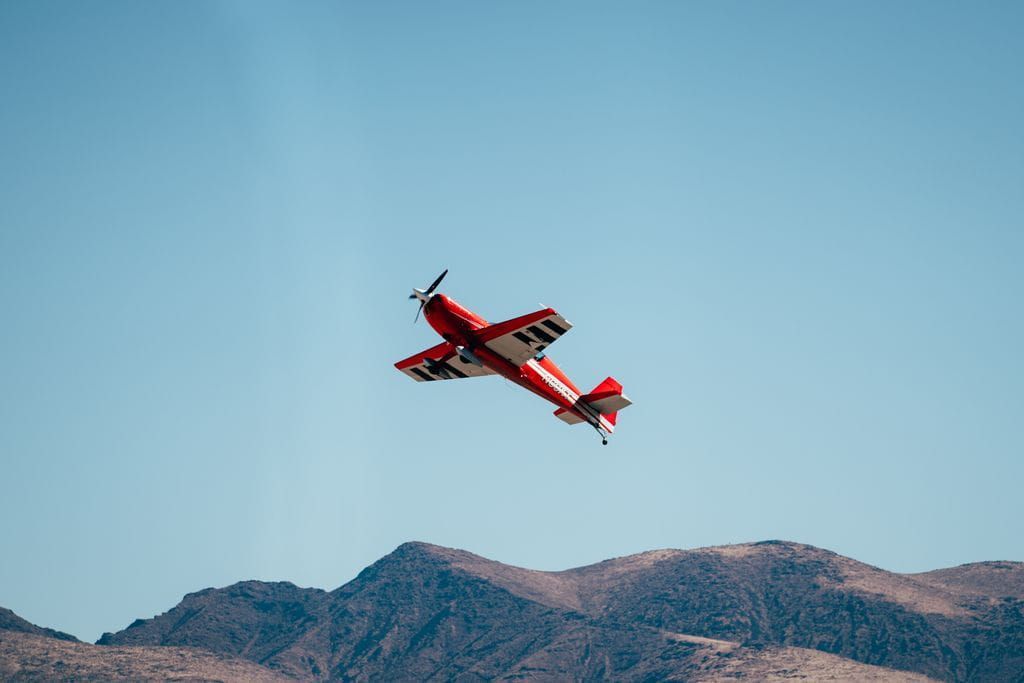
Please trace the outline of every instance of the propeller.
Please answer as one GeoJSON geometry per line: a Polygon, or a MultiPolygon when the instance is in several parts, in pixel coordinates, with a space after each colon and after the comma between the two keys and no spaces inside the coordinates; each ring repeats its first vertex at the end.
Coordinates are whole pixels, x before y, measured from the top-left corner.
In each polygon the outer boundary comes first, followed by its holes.
{"type": "Polygon", "coordinates": [[[408,299],[419,299],[421,302],[414,320],[415,325],[426,304],[432,296],[434,291],[447,274],[448,270],[446,268],[434,281],[429,287],[423,290],[413,288],[413,292],[408,299]]]}

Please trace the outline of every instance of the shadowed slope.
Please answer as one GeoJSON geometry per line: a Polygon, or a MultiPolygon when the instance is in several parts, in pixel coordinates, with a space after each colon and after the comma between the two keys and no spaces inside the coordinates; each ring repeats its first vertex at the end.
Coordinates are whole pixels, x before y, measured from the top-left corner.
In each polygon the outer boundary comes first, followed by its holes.
{"type": "Polygon", "coordinates": [[[98,645],[163,645],[203,647],[212,651],[244,657],[258,663],[263,663],[280,651],[288,647],[322,619],[330,599],[329,594],[321,589],[301,588],[287,582],[266,583],[257,581],[244,581],[222,589],[207,589],[186,595],[182,602],[164,614],[147,620],[138,619],[126,629],[115,634],[107,633],[98,640],[98,645]]]}

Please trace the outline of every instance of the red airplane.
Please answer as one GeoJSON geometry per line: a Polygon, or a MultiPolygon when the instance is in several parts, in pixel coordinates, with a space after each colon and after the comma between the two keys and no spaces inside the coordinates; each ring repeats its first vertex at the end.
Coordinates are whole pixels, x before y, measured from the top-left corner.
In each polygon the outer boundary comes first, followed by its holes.
{"type": "Polygon", "coordinates": [[[421,301],[414,323],[422,312],[431,326],[444,338],[444,342],[396,363],[395,367],[416,381],[445,380],[499,374],[558,406],[553,415],[569,424],[587,423],[594,427],[606,446],[608,437],[614,430],[618,411],[630,405],[631,401],[623,394],[621,384],[610,376],[587,394],[582,393],[543,351],[573,326],[550,307],[499,323],[491,324],[449,297],[434,291],[449,271],[445,270],[426,290],[414,289],[409,298],[421,301]]]}

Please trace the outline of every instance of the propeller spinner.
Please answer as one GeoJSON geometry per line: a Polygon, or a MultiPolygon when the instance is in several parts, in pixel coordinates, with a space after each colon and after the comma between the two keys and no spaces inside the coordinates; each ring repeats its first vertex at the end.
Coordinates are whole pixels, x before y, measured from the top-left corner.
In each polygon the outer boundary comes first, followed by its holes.
{"type": "Polygon", "coordinates": [[[446,275],[448,271],[446,268],[435,280],[429,287],[424,290],[414,288],[412,293],[408,299],[420,299],[420,304],[417,313],[414,319],[414,324],[416,323],[426,304],[432,296],[434,291],[446,275]]]}

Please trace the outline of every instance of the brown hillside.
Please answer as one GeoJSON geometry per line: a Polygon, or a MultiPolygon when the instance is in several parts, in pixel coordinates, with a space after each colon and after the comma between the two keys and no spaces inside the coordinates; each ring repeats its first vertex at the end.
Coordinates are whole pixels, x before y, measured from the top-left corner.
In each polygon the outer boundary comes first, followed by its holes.
{"type": "Polygon", "coordinates": [[[254,683],[267,683],[289,679],[249,661],[195,648],[169,647],[107,647],[0,629],[0,681],[142,681],[169,680],[210,681],[250,681],[254,683]]]}
{"type": "Polygon", "coordinates": [[[1024,600],[1024,563],[1000,561],[967,564],[955,567],[911,575],[916,581],[945,589],[956,595],[975,595],[987,598],[997,598],[1010,597],[1024,600]]]}
{"type": "Polygon", "coordinates": [[[816,666],[815,678],[859,663],[889,668],[871,675],[898,676],[891,668],[947,680],[1013,680],[1024,664],[1024,603],[1017,598],[985,596],[983,583],[966,590],[953,583],[891,573],[812,546],[773,541],[693,550],[656,550],[561,572],[539,572],[498,563],[466,552],[422,543],[406,543],[334,592],[255,582],[192,594],[170,612],[101,639],[106,644],[192,645],[243,656],[285,674],[310,678],[415,680],[458,677],[605,678],[624,680],[686,678],[746,670],[766,674],[774,662],[801,675],[816,666]]]}

